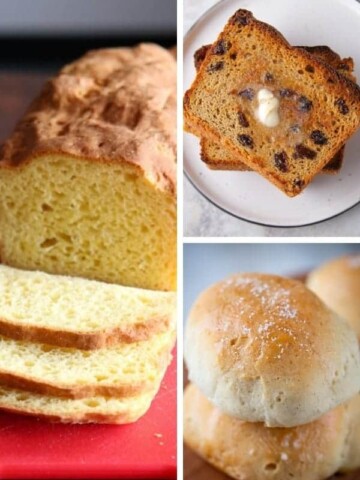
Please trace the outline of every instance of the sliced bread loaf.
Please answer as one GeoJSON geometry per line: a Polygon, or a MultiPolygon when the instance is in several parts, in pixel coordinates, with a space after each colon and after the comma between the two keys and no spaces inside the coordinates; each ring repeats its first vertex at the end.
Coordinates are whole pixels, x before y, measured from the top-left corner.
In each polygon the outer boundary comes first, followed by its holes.
{"type": "MultiPolygon", "coordinates": [[[[233,154],[225,149],[217,143],[205,137],[200,139],[201,153],[201,159],[210,169],[217,170],[226,170],[251,171],[251,169],[239,159],[234,158],[233,154]]],[[[354,65],[352,58],[342,58],[327,46],[316,46],[312,47],[295,47],[302,48],[312,54],[317,58],[325,62],[329,65],[336,69],[339,73],[344,75],[352,81],[356,81],[353,71],[354,65]]],[[[332,159],[325,166],[320,173],[329,174],[335,174],[340,171],[343,161],[345,146],[342,146],[332,159]]],[[[211,48],[211,45],[205,45],[197,50],[194,55],[194,61],[196,69],[199,70],[201,65],[211,48]]],[[[191,125],[188,128],[191,134],[191,125]]]]}
{"type": "Polygon", "coordinates": [[[15,267],[83,277],[155,290],[175,290],[176,281],[176,61],[171,53],[157,45],[145,44],[132,48],[120,48],[92,51],[79,60],[63,68],[57,76],[49,81],[0,151],[0,255],[2,262],[15,267]]]}
{"type": "Polygon", "coordinates": [[[159,383],[171,358],[171,352],[175,339],[175,334],[173,330],[153,336],[150,340],[90,351],[52,347],[48,345],[14,340],[4,337],[0,337],[0,384],[45,394],[61,396],[72,398],[80,398],[98,395],[119,397],[124,396],[132,396],[144,391],[151,390],[155,384],[159,383]]]}
{"type": "Polygon", "coordinates": [[[32,341],[65,347],[71,347],[83,349],[94,349],[117,344],[145,340],[157,333],[166,331],[175,324],[176,306],[176,294],[172,292],[160,292],[113,285],[91,280],[46,274],[41,272],[24,271],[0,265],[0,334],[16,339],[32,341]]]}
{"type": "Polygon", "coordinates": [[[298,195],[313,178],[331,159],[350,136],[356,131],[360,124],[360,88],[328,65],[304,50],[291,47],[281,34],[272,27],[255,19],[251,13],[245,10],[238,10],[230,19],[203,62],[192,86],[185,94],[184,103],[185,120],[197,134],[219,143],[290,196],[298,195]],[[266,110],[268,100],[272,100],[271,111],[266,110]]]}
{"type": "Polygon", "coordinates": [[[98,396],[75,400],[33,393],[27,391],[5,387],[0,385],[0,409],[6,412],[35,416],[46,420],[65,423],[91,423],[124,424],[135,422],[147,411],[158,389],[159,385],[151,391],[129,398],[117,398],[98,396]]]}

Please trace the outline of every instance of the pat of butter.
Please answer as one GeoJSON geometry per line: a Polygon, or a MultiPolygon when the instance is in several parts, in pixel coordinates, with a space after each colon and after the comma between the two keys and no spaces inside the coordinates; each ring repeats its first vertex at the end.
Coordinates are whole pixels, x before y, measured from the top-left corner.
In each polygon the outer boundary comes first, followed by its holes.
{"type": "Polygon", "coordinates": [[[258,106],[257,113],[257,117],[262,124],[268,127],[274,127],[278,125],[280,120],[279,115],[279,101],[270,90],[266,89],[262,89],[257,93],[258,106]]]}

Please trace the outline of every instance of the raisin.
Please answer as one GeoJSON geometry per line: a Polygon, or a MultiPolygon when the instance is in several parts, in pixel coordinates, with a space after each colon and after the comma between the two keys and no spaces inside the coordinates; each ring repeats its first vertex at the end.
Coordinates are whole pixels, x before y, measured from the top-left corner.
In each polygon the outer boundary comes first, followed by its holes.
{"type": "Polygon", "coordinates": [[[312,101],[310,101],[307,97],[303,96],[300,96],[298,100],[299,108],[300,110],[305,112],[310,110],[312,107],[312,101]]]}
{"type": "Polygon", "coordinates": [[[300,126],[301,125],[295,124],[291,126],[290,126],[289,130],[293,133],[299,133],[301,129],[300,126]]]}
{"type": "Polygon", "coordinates": [[[203,46],[197,50],[194,55],[194,61],[196,69],[200,69],[199,68],[201,64],[204,60],[208,51],[208,46],[203,46]]]}
{"type": "Polygon", "coordinates": [[[294,179],[293,185],[298,189],[302,188],[304,185],[304,181],[300,179],[296,179],[295,181],[294,179]]]}
{"type": "Polygon", "coordinates": [[[253,141],[250,135],[241,134],[237,136],[237,138],[240,144],[244,146],[248,147],[252,149],[254,145],[253,146],[253,141]]]}
{"type": "Polygon", "coordinates": [[[328,140],[324,133],[319,130],[315,130],[311,133],[310,137],[316,145],[324,145],[328,143],[328,140]]]}
{"type": "Polygon", "coordinates": [[[236,24],[245,26],[246,25],[249,23],[249,16],[248,12],[242,10],[238,10],[233,16],[230,21],[231,24],[236,24]]]}
{"type": "Polygon", "coordinates": [[[344,99],[339,99],[335,101],[335,104],[338,108],[341,114],[345,115],[345,114],[349,113],[349,109],[347,105],[346,104],[344,99]]]}
{"type": "Polygon", "coordinates": [[[280,96],[283,98],[290,98],[294,96],[295,94],[295,92],[293,90],[289,89],[280,89],[280,96]]]}
{"type": "Polygon", "coordinates": [[[218,71],[224,68],[224,62],[220,61],[212,64],[208,66],[207,71],[211,73],[212,72],[218,71]]]}
{"type": "Polygon", "coordinates": [[[288,158],[286,152],[283,151],[279,153],[275,153],[274,157],[275,163],[276,168],[280,170],[282,172],[287,172],[288,170],[287,160],[288,158]]]}
{"type": "Polygon", "coordinates": [[[293,154],[293,158],[297,159],[301,159],[305,158],[309,159],[313,159],[316,157],[317,153],[309,148],[302,144],[298,144],[295,148],[295,153],[293,154]]]}
{"type": "Polygon", "coordinates": [[[248,88],[238,92],[238,95],[251,101],[254,98],[255,94],[254,90],[252,88],[248,88]]]}
{"type": "Polygon", "coordinates": [[[305,68],[306,71],[310,73],[314,73],[315,71],[314,67],[310,65],[307,65],[305,68]]]}
{"type": "Polygon", "coordinates": [[[338,69],[344,70],[346,71],[350,71],[350,68],[348,64],[344,63],[340,63],[337,68],[338,69]]]}
{"type": "Polygon", "coordinates": [[[249,123],[245,115],[240,110],[238,113],[238,120],[241,126],[245,127],[245,128],[249,126],[249,123]]]}
{"type": "Polygon", "coordinates": [[[272,74],[268,72],[267,72],[264,77],[264,81],[268,83],[272,83],[274,80],[274,78],[272,74]]]}
{"type": "Polygon", "coordinates": [[[237,54],[235,53],[231,53],[230,56],[231,60],[235,60],[237,58],[237,54]]]}
{"type": "Polygon", "coordinates": [[[231,47],[231,43],[228,42],[224,40],[219,40],[215,45],[212,50],[212,53],[216,55],[222,55],[226,53],[229,49],[231,47]]]}

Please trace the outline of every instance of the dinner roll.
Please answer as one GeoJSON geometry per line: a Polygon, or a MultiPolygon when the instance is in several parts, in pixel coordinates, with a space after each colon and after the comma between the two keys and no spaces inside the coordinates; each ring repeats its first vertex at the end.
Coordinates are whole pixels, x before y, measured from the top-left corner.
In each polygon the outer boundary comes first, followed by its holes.
{"type": "Polygon", "coordinates": [[[348,435],[354,420],[360,416],[360,396],[358,395],[348,402],[332,410],[317,420],[308,424],[291,428],[266,428],[264,424],[244,422],[226,415],[211,404],[193,383],[186,388],[184,400],[184,438],[188,446],[213,465],[233,478],[241,480],[282,480],[286,479],[303,480],[324,480],[336,472],[360,467],[360,453],[359,430],[356,437],[348,435]],[[353,458],[351,465],[349,457],[351,449],[353,458]]]}
{"type": "Polygon", "coordinates": [[[300,282],[272,275],[252,274],[239,274],[210,287],[199,296],[192,309],[186,326],[185,345],[185,357],[189,371],[189,377],[211,401],[225,413],[245,421],[264,422],[267,426],[292,427],[310,422],[352,397],[360,391],[360,355],[356,335],[346,322],[328,309],[319,298],[300,282]]]}
{"type": "Polygon", "coordinates": [[[333,310],[345,319],[353,327],[360,341],[360,255],[354,255],[341,257],[324,264],[312,272],[309,276],[307,282],[308,287],[312,290],[333,310]]]}

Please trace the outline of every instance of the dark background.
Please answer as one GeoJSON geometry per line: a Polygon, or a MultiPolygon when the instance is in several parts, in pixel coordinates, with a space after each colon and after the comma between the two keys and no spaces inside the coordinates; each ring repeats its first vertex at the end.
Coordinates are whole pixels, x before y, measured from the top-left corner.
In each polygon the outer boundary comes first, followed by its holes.
{"type": "Polygon", "coordinates": [[[80,56],[89,49],[111,46],[131,45],[144,41],[156,42],[168,47],[176,43],[176,0],[0,0],[0,70],[10,69],[23,72],[34,70],[51,71],[80,56]]]}
{"type": "Polygon", "coordinates": [[[0,0],[0,144],[9,136],[16,122],[25,111],[31,101],[39,92],[45,80],[65,64],[81,56],[88,50],[97,48],[135,45],[140,42],[155,42],[167,47],[174,46],[176,42],[176,0],[0,0]]]}

